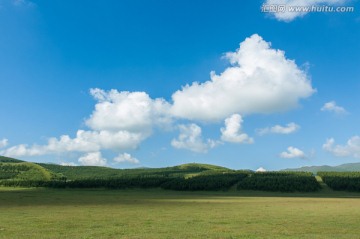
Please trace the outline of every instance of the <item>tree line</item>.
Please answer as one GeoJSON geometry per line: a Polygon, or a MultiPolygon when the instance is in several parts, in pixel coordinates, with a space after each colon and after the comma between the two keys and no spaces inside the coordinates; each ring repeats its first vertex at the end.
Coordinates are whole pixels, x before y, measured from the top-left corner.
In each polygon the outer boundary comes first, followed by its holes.
{"type": "Polygon", "coordinates": [[[38,179],[34,177],[26,180],[21,180],[21,178],[5,179],[0,179],[0,185],[5,186],[36,187],[65,188],[102,188],[117,189],[140,188],[161,188],[167,190],[190,191],[205,191],[228,190],[233,186],[240,190],[256,190],[269,191],[292,192],[296,191],[303,192],[309,192],[319,190],[320,186],[313,175],[311,173],[297,172],[276,172],[256,173],[249,171],[233,171],[210,170],[194,174],[183,174],[172,172],[164,172],[161,174],[160,172],[137,175],[128,175],[119,177],[103,178],[81,178],[73,180],[69,180],[64,176],[60,176],[54,177],[50,180],[38,179]]]}
{"type": "Polygon", "coordinates": [[[318,172],[317,175],[321,177],[324,183],[326,183],[331,189],[341,191],[353,191],[360,192],[360,172],[318,172]]]}
{"type": "Polygon", "coordinates": [[[258,172],[250,175],[243,180],[238,183],[237,190],[255,190],[268,191],[291,192],[296,192],[294,191],[303,192],[311,192],[319,190],[321,187],[314,176],[310,173],[304,172],[268,172],[262,173],[258,172]]]}
{"type": "Polygon", "coordinates": [[[224,190],[228,190],[232,186],[243,179],[249,175],[243,172],[239,172],[225,173],[226,172],[219,174],[212,174],[210,173],[202,175],[192,177],[188,178],[178,178],[168,181],[161,185],[161,188],[170,190],[187,191],[209,191],[224,190]]]}

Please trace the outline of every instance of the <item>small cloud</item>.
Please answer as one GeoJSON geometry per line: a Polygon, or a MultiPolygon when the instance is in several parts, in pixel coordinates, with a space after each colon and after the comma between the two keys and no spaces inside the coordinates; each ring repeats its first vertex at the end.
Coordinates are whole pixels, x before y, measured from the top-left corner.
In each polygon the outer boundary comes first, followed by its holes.
{"type": "Polygon", "coordinates": [[[92,153],[88,153],[78,159],[79,163],[85,166],[106,166],[107,162],[107,160],[106,159],[102,157],[101,152],[90,152],[92,153]]]}
{"type": "Polygon", "coordinates": [[[180,134],[179,134],[178,138],[171,141],[171,145],[175,148],[180,149],[186,149],[194,152],[201,153],[206,153],[209,149],[214,148],[217,144],[218,146],[218,142],[214,141],[215,140],[207,139],[205,142],[202,137],[202,132],[201,128],[197,125],[193,123],[192,124],[186,125],[179,125],[180,134]]]}
{"type": "Polygon", "coordinates": [[[72,162],[61,162],[60,165],[63,166],[77,166],[77,164],[72,162]]]}
{"type": "Polygon", "coordinates": [[[114,162],[120,163],[124,163],[139,164],[140,162],[139,160],[127,153],[122,153],[124,154],[120,154],[112,160],[116,161],[114,162]]]}
{"type": "Polygon", "coordinates": [[[325,103],[323,107],[322,106],[321,111],[334,112],[332,113],[339,114],[346,114],[348,113],[344,108],[337,105],[335,101],[333,101],[325,103]]]}
{"type": "Polygon", "coordinates": [[[261,167],[257,169],[256,172],[266,172],[267,170],[265,168],[261,167]]]}
{"type": "Polygon", "coordinates": [[[302,159],[306,158],[306,156],[304,152],[297,148],[291,146],[287,148],[287,151],[281,153],[280,156],[282,158],[288,158],[286,159],[295,158],[302,158],[302,159]]]}
{"type": "Polygon", "coordinates": [[[330,138],[326,140],[326,141],[323,145],[323,149],[329,152],[333,155],[337,157],[349,157],[360,158],[360,137],[358,136],[354,136],[349,139],[345,145],[335,145],[335,141],[334,138],[330,138]]]}
{"type": "Polygon", "coordinates": [[[290,123],[285,126],[277,125],[276,125],[272,127],[268,127],[256,130],[259,135],[271,134],[269,133],[276,134],[290,134],[295,132],[299,130],[300,128],[300,126],[294,123],[290,123]]]}
{"type": "Polygon", "coordinates": [[[238,114],[233,114],[233,115],[225,119],[225,128],[221,128],[221,134],[222,132],[221,139],[222,141],[234,143],[247,143],[251,144],[254,142],[253,138],[249,137],[246,133],[242,133],[241,129],[243,120],[241,116],[238,114]]]}
{"type": "Polygon", "coordinates": [[[3,138],[5,139],[0,140],[0,148],[3,148],[7,146],[8,144],[8,139],[7,139],[3,138]]]}
{"type": "Polygon", "coordinates": [[[126,131],[127,130],[121,131],[91,131],[77,130],[76,137],[72,138],[68,135],[63,135],[58,138],[52,138],[48,139],[48,143],[44,145],[35,145],[29,146],[25,144],[17,145],[6,149],[0,152],[0,154],[10,157],[33,156],[37,156],[61,153],[78,152],[88,153],[105,149],[121,150],[137,148],[136,147],[146,136],[141,133],[126,131]]]}

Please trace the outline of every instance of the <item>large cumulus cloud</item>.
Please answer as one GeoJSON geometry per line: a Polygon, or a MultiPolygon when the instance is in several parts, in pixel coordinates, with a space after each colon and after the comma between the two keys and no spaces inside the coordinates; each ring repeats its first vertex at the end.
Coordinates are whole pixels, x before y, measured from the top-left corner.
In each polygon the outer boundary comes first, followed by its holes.
{"type": "Polygon", "coordinates": [[[316,91],[312,88],[310,80],[306,73],[298,67],[294,61],[286,58],[284,51],[272,49],[271,44],[263,40],[259,35],[255,34],[245,40],[235,52],[226,53],[226,57],[232,65],[219,75],[212,73],[209,81],[202,83],[193,83],[174,93],[172,97],[173,101],[172,112],[175,116],[187,119],[209,121],[216,121],[221,120],[235,113],[243,115],[257,113],[271,113],[288,110],[297,106],[300,99],[306,98],[312,95],[316,91]]]}

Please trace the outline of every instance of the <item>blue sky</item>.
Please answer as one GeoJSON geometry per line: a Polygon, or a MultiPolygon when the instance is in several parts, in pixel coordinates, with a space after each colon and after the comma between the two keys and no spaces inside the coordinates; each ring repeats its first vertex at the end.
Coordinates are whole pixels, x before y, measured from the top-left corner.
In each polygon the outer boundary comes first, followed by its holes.
{"type": "Polygon", "coordinates": [[[141,167],[160,167],[192,162],[216,164],[236,169],[255,169],[262,167],[271,170],[308,165],[334,165],[360,161],[360,110],[358,106],[360,99],[360,18],[358,1],[311,0],[308,6],[354,6],[354,12],[324,12],[277,14],[260,12],[263,4],[276,4],[299,5],[302,1],[292,0],[244,1],[213,1],[206,4],[202,1],[59,1],[0,0],[0,154],[30,161],[83,165],[103,165],[122,168],[141,167]]]}

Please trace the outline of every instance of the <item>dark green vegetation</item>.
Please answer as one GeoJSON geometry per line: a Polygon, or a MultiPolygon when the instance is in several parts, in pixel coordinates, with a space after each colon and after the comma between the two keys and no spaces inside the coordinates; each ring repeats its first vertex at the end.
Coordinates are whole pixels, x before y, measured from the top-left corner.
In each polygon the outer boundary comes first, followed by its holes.
{"type": "MultiPolygon", "coordinates": [[[[282,192],[314,192],[320,190],[321,186],[313,174],[309,172],[303,172],[285,171],[256,173],[252,171],[234,170],[218,166],[203,164],[186,164],[172,167],[158,168],[118,169],[104,167],[84,166],[64,166],[52,164],[37,164],[0,156],[0,186],[40,187],[61,188],[99,188],[120,189],[143,188],[160,188],[168,190],[187,191],[226,191],[231,189],[244,190],[252,190],[282,192]]],[[[327,172],[319,172],[318,174],[324,183],[334,190],[360,191],[360,173],[355,172],[349,173],[327,172]]]]}
{"type": "Polygon", "coordinates": [[[285,193],[244,191],[194,192],[174,191],[154,189],[142,190],[66,189],[61,190],[38,188],[28,189],[0,188],[0,239],[40,238],[44,239],[77,238],[85,238],[89,239],[124,238],[132,239],[139,238],[149,239],[158,238],[210,238],[325,238],[359,238],[360,194],[348,192],[326,192],[320,191],[312,193],[285,193]]]}
{"type": "Polygon", "coordinates": [[[74,166],[63,166],[51,164],[37,164],[19,161],[15,161],[11,164],[11,159],[7,159],[7,162],[0,163],[0,185],[7,186],[40,187],[63,188],[102,188],[119,189],[142,188],[160,188],[169,190],[188,191],[207,191],[228,190],[234,186],[240,190],[248,189],[255,190],[291,192],[306,192],[319,190],[320,187],[314,176],[309,173],[279,172],[267,173],[257,173],[249,171],[232,170],[222,167],[204,164],[186,164],[173,167],[147,169],[124,169],[124,170],[102,167],[74,166]]]}
{"type": "Polygon", "coordinates": [[[238,184],[238,190],[255,190],[270,191],[293,192],[297,191],[302,192],[311,192],[316,191],[320,189],[320,185],[315,178],[311,173],[303,172],[267,172],[263,173],[258,173],[252,174],[247,177],[238,184]]]}
{"type": "Polygon", "coordinates": [[[180,177],[172,180],[169,180],[161,185],[161,188],[166,189],[183,191],[216,190],[228,190],[232,186],[242,180],[248,176],[249,172],[243,172],[211,172],[201,173],[196,176],[188,178],[184,178],[180,177]]]}
{"type": "Polygon", "coordinates": [[[66,176],[68,180],[47,183],[49,187],[89,188],[96,188],[101,187],[117,189],[136,188],[159,188],[177,190],[226,190],[236,183],[242,178],[247,176],[244,171],[239,172],[222,167],[203,164],[186,164],[173,167],[148,169],[127,169],[123,170],[101,167],[87,167],[83,166],[77,167],[54,165],[46,164],[39,164],[43,167],[66,176]]]}
{"type": "Polygon", "coordinates": [[[360,172],[318,172],[318,175],[322,178],[323,182],[327,184],[330,188],[334,190],[353,191],[360,192],[360,172]]]}

